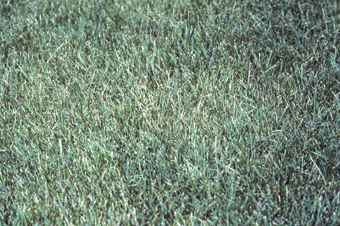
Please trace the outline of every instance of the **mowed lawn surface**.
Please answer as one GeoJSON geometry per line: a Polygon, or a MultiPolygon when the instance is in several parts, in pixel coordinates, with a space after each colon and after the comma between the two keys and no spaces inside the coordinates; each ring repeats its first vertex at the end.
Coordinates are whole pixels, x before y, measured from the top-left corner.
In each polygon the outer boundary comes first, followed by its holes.
{"type": "Polygon", "coordinates": [[[193,0],[119,0],[115,1],[105,0],[38,0],[34,1],[2,0],[0,7],[0,224],[7,225],[219,225],[340,225],[340,61],[339,54],[340,14],[338,1],[306,1],[234,0],[223,1],[193,0]]]}

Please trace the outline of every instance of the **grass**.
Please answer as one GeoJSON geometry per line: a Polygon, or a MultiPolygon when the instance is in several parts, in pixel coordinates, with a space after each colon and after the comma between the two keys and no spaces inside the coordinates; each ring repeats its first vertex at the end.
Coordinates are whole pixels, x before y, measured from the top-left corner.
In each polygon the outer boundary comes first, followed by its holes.
{"type": "Polygon", "coordinates": [[[43,224],[48,225],[72,224],[191,225],[340,225],[340,62],[339,53],[340,15],[337,1],[291,1],[247,0],[243,1],[173,0],[152,1],[42,0],[29,1],[2,0],[0,6],[0,190],[0,224],[7,225],[43,224]]]}

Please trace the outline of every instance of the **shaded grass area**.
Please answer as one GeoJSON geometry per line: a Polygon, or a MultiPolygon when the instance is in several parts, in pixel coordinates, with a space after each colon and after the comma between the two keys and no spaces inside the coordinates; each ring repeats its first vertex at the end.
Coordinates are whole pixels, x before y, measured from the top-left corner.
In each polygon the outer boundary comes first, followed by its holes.
{"type": "Polygon", "coordinates": [[[46,224],[203,224],[318,225],[339,224],[340,135],[339,13],[336,1],[194,1],[94,1],[65,0],[3,1],[0,7],[0,168],[0,221],[10,225],[41,223],[46,224]]]}

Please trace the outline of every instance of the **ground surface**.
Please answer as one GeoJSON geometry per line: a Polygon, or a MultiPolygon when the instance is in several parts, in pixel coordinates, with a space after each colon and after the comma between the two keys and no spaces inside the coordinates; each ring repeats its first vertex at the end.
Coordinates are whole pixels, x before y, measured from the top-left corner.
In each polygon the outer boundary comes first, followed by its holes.
{"type": "Polygon", "coordinates": [[[340,103],[339,46],[340,23],[339,5],[334,1],[193,1],[100,1],[64,0],[10,1],[1,0],[0,9],[0,222],[11,225],[30,224],[166,224],[297,225],[340,225],[339,165],[340,103]]]}

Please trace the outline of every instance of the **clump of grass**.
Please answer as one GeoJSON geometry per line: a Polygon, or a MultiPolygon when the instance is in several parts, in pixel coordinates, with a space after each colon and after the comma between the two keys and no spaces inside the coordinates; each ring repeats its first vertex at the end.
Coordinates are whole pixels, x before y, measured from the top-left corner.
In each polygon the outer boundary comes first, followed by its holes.
{"type": "Polygon", "coordinates": [[[294,224],[312,225],[339,224],[340,133],[339,70],[339,7],[335,1],[288,1],[284,3],[268,1],[75,1],[36,0],[32,1],[8,1],[0,6],[0,73],[0,221],[6,224],[120,224],[241,224],[294,224]]]}

